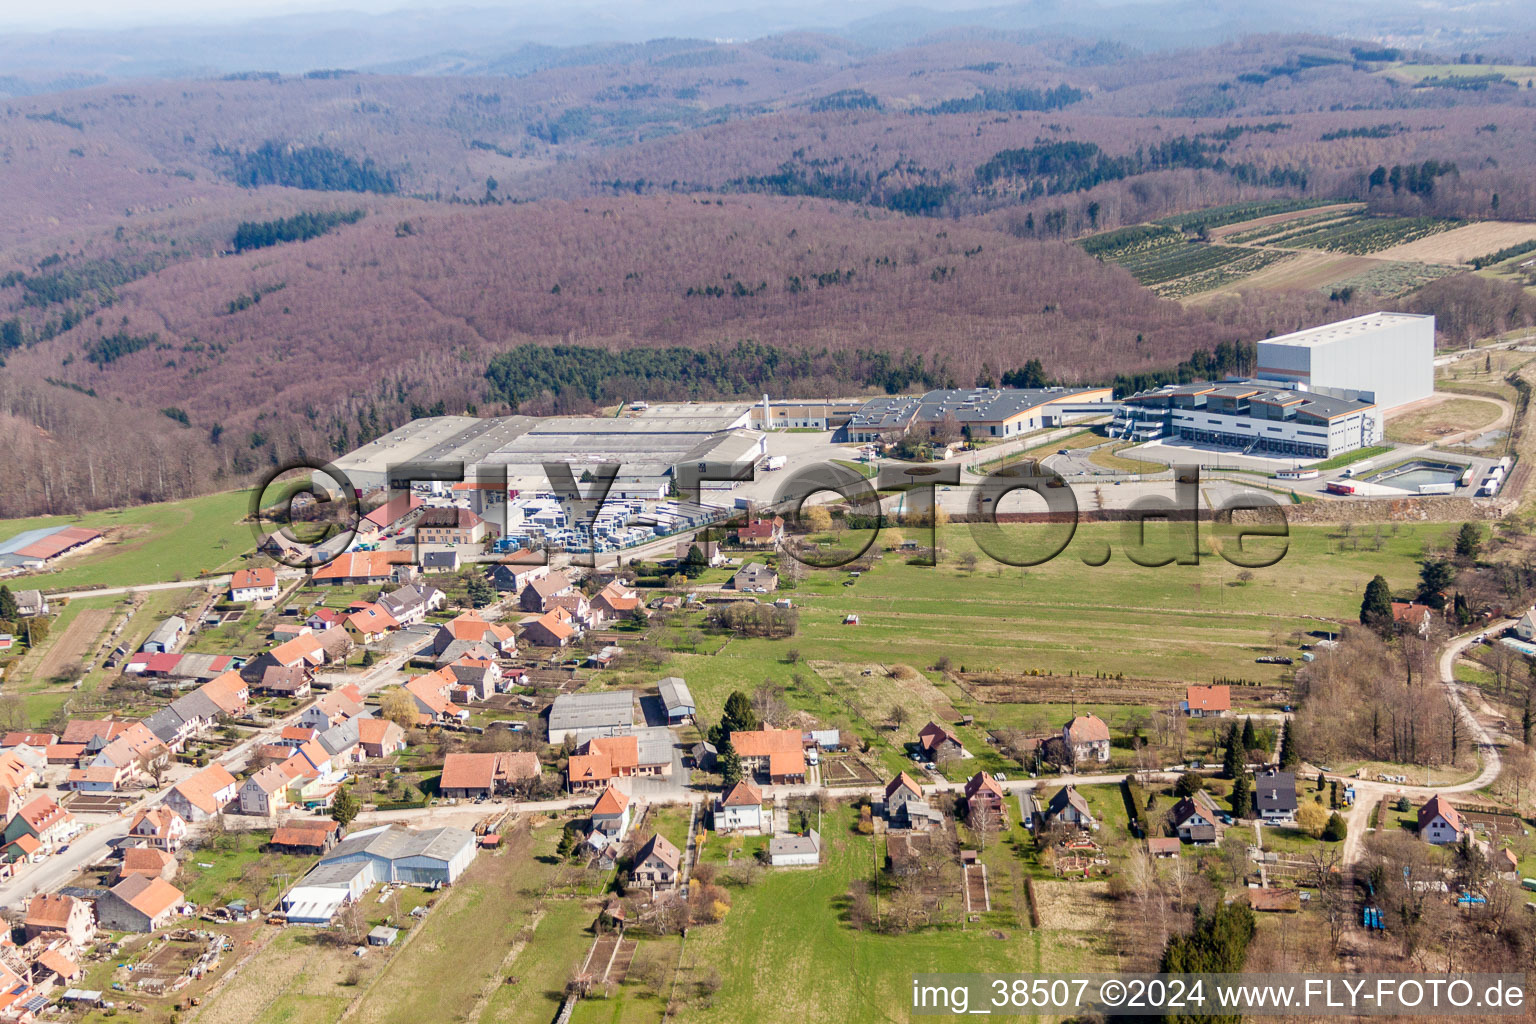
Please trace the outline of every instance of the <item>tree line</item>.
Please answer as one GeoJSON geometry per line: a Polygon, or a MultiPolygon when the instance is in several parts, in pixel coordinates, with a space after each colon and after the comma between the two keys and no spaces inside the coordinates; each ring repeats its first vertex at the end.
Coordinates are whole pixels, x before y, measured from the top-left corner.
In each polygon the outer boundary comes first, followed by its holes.
{"type": "Polygon", "coordinates": [[[233,238],[233,245],[237,253],[295,241],[305,241],[323,235],[339,225],[356,223],[366,215],[362,208],[348,211],[318,211],[301,213],[291,217],[259,222],[245,221],[238,225],[233,238]]]}

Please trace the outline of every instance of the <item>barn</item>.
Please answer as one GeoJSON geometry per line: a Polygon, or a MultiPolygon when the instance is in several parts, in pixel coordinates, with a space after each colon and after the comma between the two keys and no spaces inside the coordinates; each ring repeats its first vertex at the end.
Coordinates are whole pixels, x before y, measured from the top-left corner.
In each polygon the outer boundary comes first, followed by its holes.
{"type": "Polygon", "coordinates": [[[351,834],[320,861],[320,866],[360,862],[371,865],[372,882],[388,882],[415,885],[447,884],[456,881],[474,858],[476,851],[475,835],[468,830],[448,827],[425,830],[415,830],[396,825],[387,825],[351,834]]]}

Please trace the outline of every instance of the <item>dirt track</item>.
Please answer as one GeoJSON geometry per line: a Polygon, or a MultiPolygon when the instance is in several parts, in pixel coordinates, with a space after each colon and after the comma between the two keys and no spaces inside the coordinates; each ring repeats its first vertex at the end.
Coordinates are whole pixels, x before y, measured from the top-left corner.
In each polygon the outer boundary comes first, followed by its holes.
{"type": "Polygon", "coordinates": [[[65,667],[76,661],[81,661],[90,653],[97,638],[110,622],[113,612],[109,609],[89,609],[81,612],[64,632],[57,638],[35,670],[34,675],[38,681],[46,682],[53,679],[61,673],[65,667]]]}

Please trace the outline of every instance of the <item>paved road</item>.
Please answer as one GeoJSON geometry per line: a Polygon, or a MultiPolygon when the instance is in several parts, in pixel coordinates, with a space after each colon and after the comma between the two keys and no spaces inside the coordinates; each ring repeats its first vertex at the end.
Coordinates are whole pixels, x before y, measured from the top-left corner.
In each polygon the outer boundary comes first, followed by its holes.
{"type": "MultiPolygon", "coordinates": [[[[50,601],[62,598],[77,598],[124,595],[132,593],[208,587],[226,588],[232,576],[224,575],[169,582],[150,583],[132,586],[110,587],[54,592],[47,595],[50,601]]],[[[279,570],[277,575],[280,580],[292,580],[301,578],[306,574],[299,569],[279,570]]]]}

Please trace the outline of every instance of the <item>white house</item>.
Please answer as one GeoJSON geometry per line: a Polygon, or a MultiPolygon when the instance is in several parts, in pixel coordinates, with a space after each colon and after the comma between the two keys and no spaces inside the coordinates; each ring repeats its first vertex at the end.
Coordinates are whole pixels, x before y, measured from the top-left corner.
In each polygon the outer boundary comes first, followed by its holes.
{"type": "Polygon", "coordinates": [[[232,574],[230,585],[230,598],[233,603],[241,603],[277,599],[279,589],[275,569],[269,567],[246,570],[239,570],[232,574]]]}
{"type": "Polygon", "coordinates": [[[762,793],[748,781],[742,780],[726,792],[717,797],[714,810],[715,831],[724,833],[747,829],[762,830],[762,793]]]}
{"type": "Polygon", "coordinates": [[[1074,717],[1062,728],[1063,741],[1075,762],[1097,761],[1106,763],[1110,758],[1110,733],[1106,723],[1092,713],[1074,717]]]}
{"type": "Polygon", "coordinates": [[[1437,794],[1418,810],[1418,831],[1421,839],[1435,845],[1448,845],[1458,843],[1466,830],[1465,824],[1456,810],[1442,795],[1437,794]]]}

